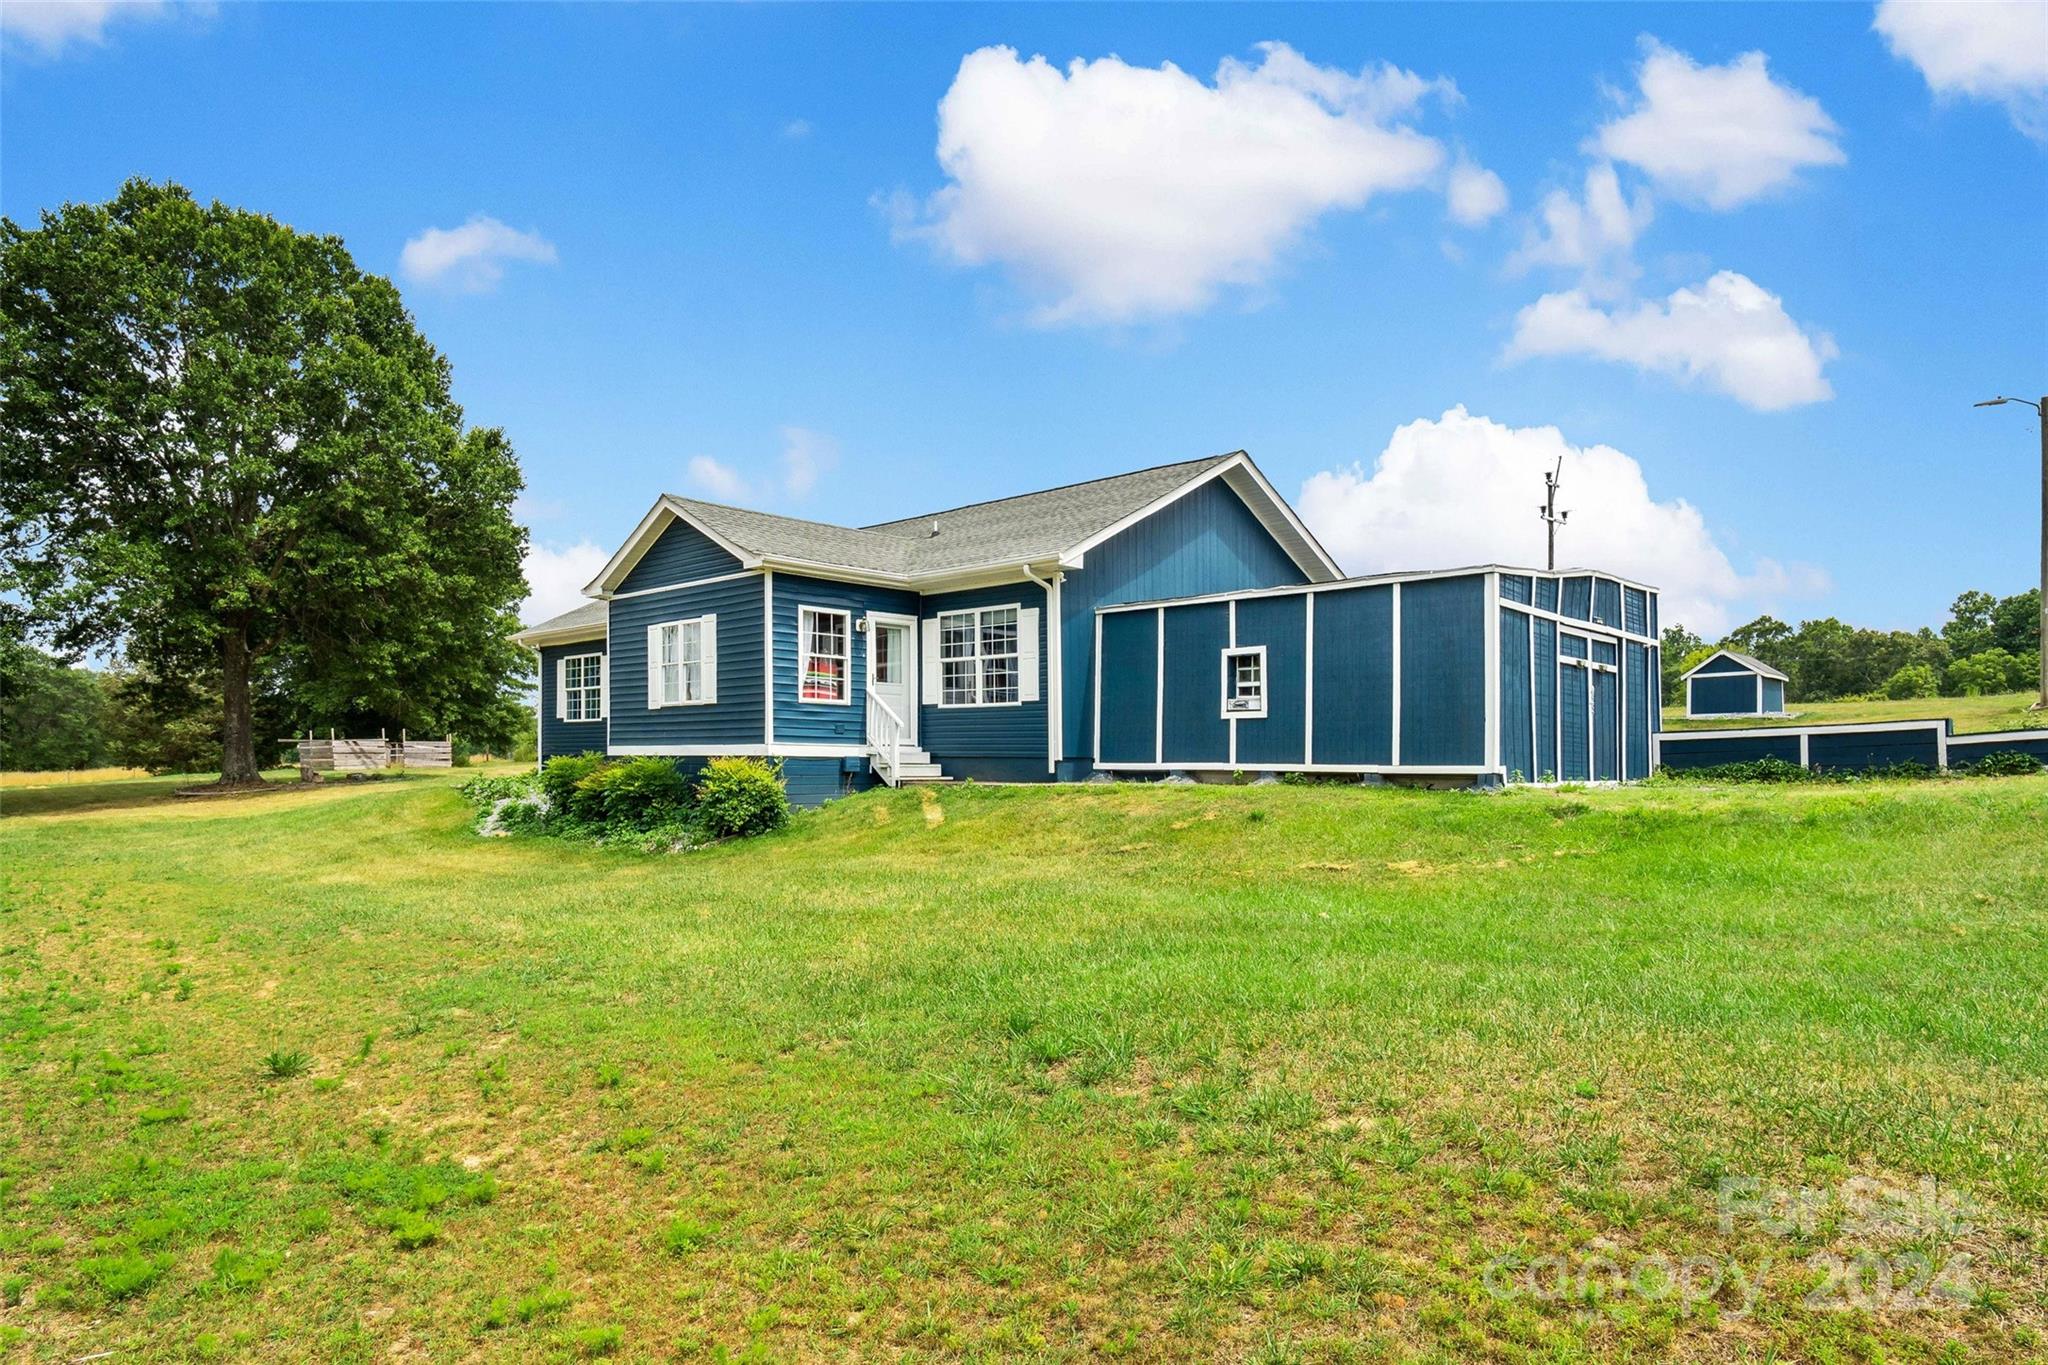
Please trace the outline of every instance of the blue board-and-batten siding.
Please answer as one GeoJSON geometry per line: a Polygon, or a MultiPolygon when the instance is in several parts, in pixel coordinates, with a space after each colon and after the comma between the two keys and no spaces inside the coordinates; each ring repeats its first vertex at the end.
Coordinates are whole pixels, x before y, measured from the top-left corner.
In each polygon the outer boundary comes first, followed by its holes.
{"type": "Polygon", "coordinates": [[[1737,674],[1697,674],[1689,682],[1690,691],[1689,714],[1706,716],[1719,715],[1754,714],[1759,710],[1759,680],[1756,674],[1745,671],[1737,674]]]}
{"type": "Polygon", "coordinates": [[[1321,591],[1315,594],[1315,624],[1313,760],[1319,765],[1389,766],[1393,761],[1393,586],[1379,585],[1321,591]]]}
{"type": "Polygon", "coordinates": [[[736,572],[743,567],[739,560],[686,522],[671,518],[665,528],[631,568],[617,587],[619,592],[634,592],[649,588],[666,587],[736,572]]]}
{"type": "Polygon", "coordinates": [[[1038,612],[1037,649],[1038,657],[1037,700],[990,706],[946,707],[937,696],[921,696],[918,741],[951,776],[1023,782],[1048,779],[1049,670],[1047,592],[1038,583],[1020,578],[1018,582],[922,597],[920,611],[923,621],[968,608],[1016,606],[1020,612],[1038,612]]]}
{"type": "Polygon", "coordinates": [[[1487,581],[1479,574],[1464,577],[1416,580],[1403,583],[1400,597],[1401,685],[1400,763],[1412,767],[1479,765],[1485,763],[1486,675],[1484,607],[1487,581]]]}
{"type": "MultiPolygon", "coordinates": [[[[1239,599],[1234,605],[1233,647],[1265,647],[1267,715],[1253,718],[1239,717],[1229,722],[1235,729],[1235,763],[1242,768],[1302,764],[1305,760],[1306,718],[1306,595],[1239,599]]],[[[1221,692],[1221,664],[1218,660],[1219,696],[1221,692]]]]}
{"type": "Polygon", "coordinates": [[[1221,668],[1223,651],[1228,645],[1229,605],[1220,602],[1169,608],[1165,613],[1163,745],[1165,760],[1171,764],[1221,764],[1229,761],[1229,726],[1221,714],[1221,668]]]}
{"type": "Polygon", "coordinates": [[[868,611],[917,618],[921,598],[911,591],[776,574],[772,576],[773,610],[772,632],[774,699],[774,742],[775,746],[817,744],[840,746],[865,746],[867,636],[851,628],[868,611]],[[803,607],[843,610],[849,614],[849,700],[844,703],[799,700],[798,675],[801,669],[798,635],[799,611],[803,607]]]}
{"type": "Polygon", "coordinates": [[[1532,643],[1531,616],[1503,606],[1500,610],[1500,660],[1499,751],[1502,764],[1512,780],[1530,780],[1537,774],[1533,712],[1532,643]]]}
{"type": "Polygon", "coordinates": [[[1534,690],[1535,756],[1531,774],[1538,781],[1555,780],[1558,774],[1557,693],[1558,674],[1553,662],[1556,656],[1557,628],[1554,622],[1538,618],[1533,623],[1532,679],[1534,690]]]}
{"type": "Polygon", "coordinates": [[[571,656],[606,653],[606,641],[600,638],[592,641],[540,647],[538,702],[539,726],[539,757],[542,762],[553,756],[605,752],[607,745],[606,720],[566,721],[557,718],[557,698],[556,675],[558,661],[571,656]]]}
{"type": "Polygon", "coordinates": [[[610,745],[626,750],[656,748],[700,749],[720,745],[759,745],[764,741],[763,666],[763,576],[756,574],[618,599],[610,603],[612,670],[610,697],[610,745]],[[716,616],[716,701],[711,704],[650,708],[648,704],[648,631],[652,625],[707,615],[716,616]]]}
{"type": "Polygon", "coordinates": [[[1217,477],[1086,552],[1082,568],[1066,573],[1061,589],[1063,623],[1064,719],[1061,754],[1078,761],[1062,775],[1083,775],[1092,756],[1091,700],[1095,684],[1093,637],[1096,608],[1115,604],[1306,583],[1307,577],[1226,482],[1217,477]]]}
{"type": "Polygon", "coordinates": [[[1100,620],[1102,666],[1105,678],[1118,680],[1102,692],[1100,718],[1100,749],[1103,762],[1151,764],[1158,758],[1157,668],[1160,613],[1154,610],[1105,614],[1100,620]],[[1141,685],[1145,679],[1154,679],[1153,686],[1141,685]]]}

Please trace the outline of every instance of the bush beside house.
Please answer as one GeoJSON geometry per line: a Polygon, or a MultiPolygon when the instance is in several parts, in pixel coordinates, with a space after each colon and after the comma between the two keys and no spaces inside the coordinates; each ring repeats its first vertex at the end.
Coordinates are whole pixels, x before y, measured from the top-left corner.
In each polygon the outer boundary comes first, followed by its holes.
{"type": "Polygon", "coordinates": [[[553,757],[538,772],[506,777],[476,778],[458,789],[478,810],[477,831],[488,836],[538,834],[664,851],[706,841],[767,833],[786,822],[791,808],[779,766],[753,757],[712,758],[692,781],[673,760],[656,757],[611,759],[595,754],[553,757]]]}

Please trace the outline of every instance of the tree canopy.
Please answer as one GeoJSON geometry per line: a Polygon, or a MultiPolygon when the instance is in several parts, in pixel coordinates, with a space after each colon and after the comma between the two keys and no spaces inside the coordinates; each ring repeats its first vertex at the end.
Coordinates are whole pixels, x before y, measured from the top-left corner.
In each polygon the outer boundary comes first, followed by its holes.
{"type": "Polygon", "coordinates": [[[250,682],[259,671],[276,680],[303,714],[367,714],[424,733],[502,724],[510,688],[527,663],[512,641],[525,537],[509,511],[523,480],[502,432],[464,426],[446,360],[421,335],[389,280],[360,271],[338,238],[298,232],[262,214],[196,201],[183,187],[132,180],[113,201],[47,211],[36,228],[0,221],[0,572],[27,606],[21,628],[67,654],[115,645],[150,677],[205,681],[221,698],[224,782],[256,778],[250,682]]]}

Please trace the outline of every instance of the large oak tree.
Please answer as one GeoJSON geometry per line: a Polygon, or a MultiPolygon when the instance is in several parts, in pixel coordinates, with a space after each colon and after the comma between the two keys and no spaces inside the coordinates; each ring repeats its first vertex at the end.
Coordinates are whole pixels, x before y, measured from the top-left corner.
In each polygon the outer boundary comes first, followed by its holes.
{"type": "Polygon", "coordinates": [[[360,271],[338,238],[300,233],[264,215],[197,201],[181,187],[134,180],[111,203],[65,205],[29,229],[0,219],[0,574],[33,631],[67,653],[113,645],[162,676],[205,677],[222,695],[223,782],[257,780],[256,742],[251,713],[251,676],[287,680],[299,715],[373,715],[426,732],[461,731],[466,720],[498,712],[525,659],[511,641],[525,539],[510,513],[522,477],[502,432],[464,428],[445,359],[420,334],[389,280],[360,271]]]}

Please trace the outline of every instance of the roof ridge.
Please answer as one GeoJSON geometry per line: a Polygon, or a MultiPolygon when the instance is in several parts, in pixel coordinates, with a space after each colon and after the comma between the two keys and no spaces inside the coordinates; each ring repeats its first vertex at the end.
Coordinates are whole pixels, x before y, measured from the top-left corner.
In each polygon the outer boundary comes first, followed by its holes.
{"type": "Polygon", "coordinates": [[[749,516],[763,517],[847,533],[860,533],[872,528],[852,526],[747,507],[669,493],[663,495],[680,503],[738,513],[749,516]]]}
{"type": "Polygon", "coordinates": [[[1062,484],[921,513],[851,529],[878,531],[885,527],[896,526],[995,505],[1129,478],[1182,466],[1211,465],[1246,454],[1244,450],[1238,449],[1224,453],[1178,461],[1171,461],[1105,476],[1062,484]]]}

